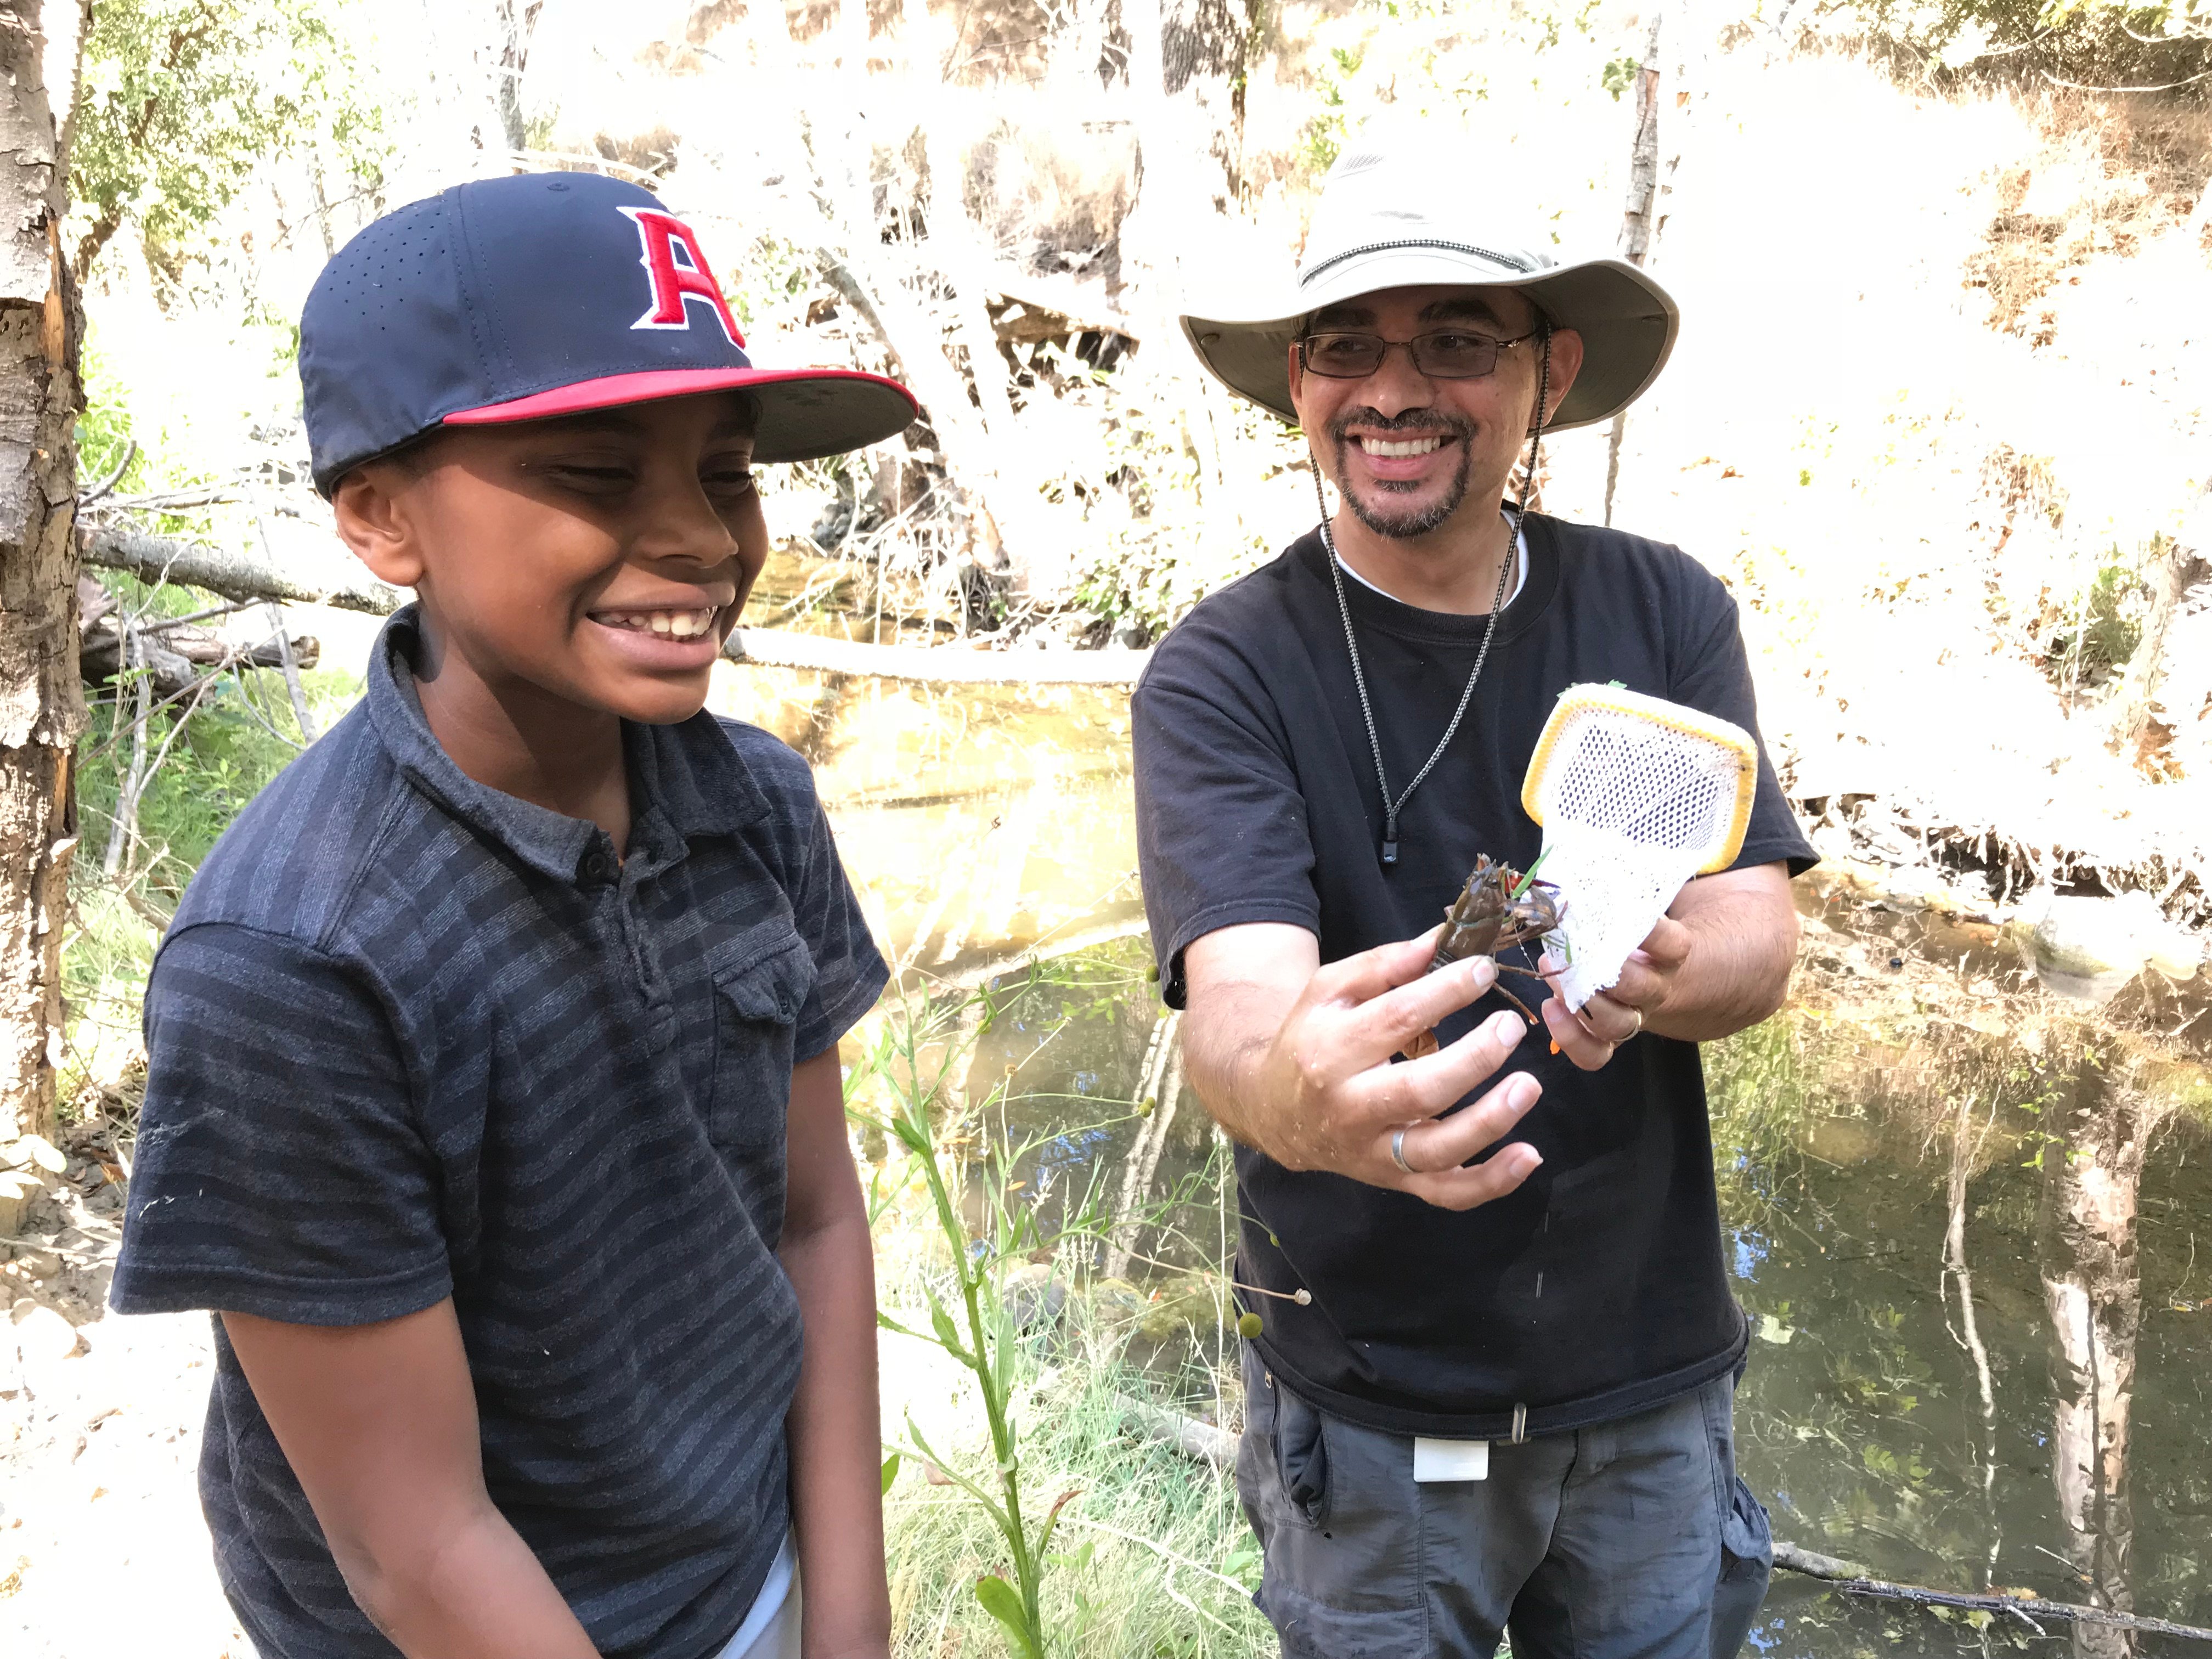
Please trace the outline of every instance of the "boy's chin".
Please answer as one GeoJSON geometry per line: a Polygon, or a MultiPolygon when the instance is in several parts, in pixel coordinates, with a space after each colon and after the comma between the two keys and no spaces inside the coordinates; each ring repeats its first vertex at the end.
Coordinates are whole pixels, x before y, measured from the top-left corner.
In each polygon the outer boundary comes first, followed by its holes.
{"type": "Polygon", "coordinates": [[[641,684],[634,683],[601,688],[601,695],[592,699],[603,708],[627,720],[643,725],[669,725],[681,722],[696,714],[704,707],[711,684],[709,670],[700,670],[695,676],[669,677],[641,684]]]}

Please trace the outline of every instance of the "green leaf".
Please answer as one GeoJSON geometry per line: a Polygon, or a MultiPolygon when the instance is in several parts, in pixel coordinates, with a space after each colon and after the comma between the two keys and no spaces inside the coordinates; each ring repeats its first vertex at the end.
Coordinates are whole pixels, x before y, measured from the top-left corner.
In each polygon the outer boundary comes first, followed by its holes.
{"type": "Polygon", "coordinates": [[[978,1579],[975,1592],[978,1601],[1005,1632],[1011,1651],[1019,1659],[1043,1659],[1036,1634],[1029,1628],[1021,1597],[1012,1584],[997,1575],[987,1575],[978,1579]]]}
{"type": "Polygon", "coordinates": [[[899,1453],[892,1452],[884,1462],[881,1467],[881,1494],[888,1495],[899,1473],[902,1460],[899,1453]]]}

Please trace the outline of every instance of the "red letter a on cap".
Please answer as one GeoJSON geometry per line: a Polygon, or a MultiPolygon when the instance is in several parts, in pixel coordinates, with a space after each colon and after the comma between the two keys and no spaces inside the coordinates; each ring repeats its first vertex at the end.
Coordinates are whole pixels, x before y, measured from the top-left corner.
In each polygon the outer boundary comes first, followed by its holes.
{"type": "Polygon", "coordinates": [[[711,307],[732,344],[742,348],[744,341],[691,228],[673,216],[656,209],[624,205],[619,210],[633,219],[639,231],[643,250],[641,262],[647,271],[651,286],[651,305],[630,327],[635,329],[689,329],[689,302],[697,301],[711,307]]]}

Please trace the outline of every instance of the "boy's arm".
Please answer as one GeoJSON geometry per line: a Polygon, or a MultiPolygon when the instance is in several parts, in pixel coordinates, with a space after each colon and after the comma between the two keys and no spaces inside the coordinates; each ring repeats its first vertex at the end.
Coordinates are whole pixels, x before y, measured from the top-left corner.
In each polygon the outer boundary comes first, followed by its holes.
{"type": "Polygon", "coordinates": [[[802,1589],[803,1659],[881,1659],[889,1653],[891,1618],[886,1581],[881,1507],[879,1418],[872,1253],[866,1207],[848,1141],[839,1058],[835,1045],[793,1067],[787,1125],[787,1195],[786,1224],[778,1254],[799,1297],[805,1328],[803,1365],[788,1420],[793,1508],[802,1589]]]}
{"type": "Polygon", "coordinates": [[[593,1644],[530,1549],[490,1500],[483,1484],[478,1424],[471,1375],[450,1298],[404,1317],[349,1328],[299,1325],[227,1311],[223,1324],[252,1390],[305,1492],[349,1590],[369,1620],[410,1659],[597,1659],[593,1644]]]}

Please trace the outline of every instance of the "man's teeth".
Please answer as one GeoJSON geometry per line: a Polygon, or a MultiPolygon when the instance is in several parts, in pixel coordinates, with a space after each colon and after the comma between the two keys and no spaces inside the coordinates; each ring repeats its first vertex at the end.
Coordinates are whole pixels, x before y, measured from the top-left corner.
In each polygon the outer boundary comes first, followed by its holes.
{"type": "Polygon", "coordinates": [[[1425,437],[1395,442],[1364,437],[1358,441],[1364,453],[1378,457],[1410,457],[1434,453],[1440,446],[1442,439],[1435,434],[1425,437]]]}
{"type": "Polygon", "coordinates": [[[595,613],[595,619],[609,626],[639,631],[649,631],[661,636],[679,639],[694,637],[710,631],[715,613],[712,609],[697,610],[635,611],[611,611],[595,613]]]}

